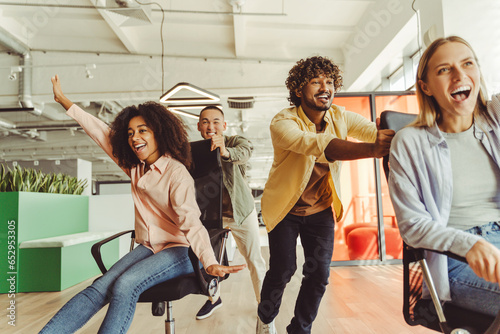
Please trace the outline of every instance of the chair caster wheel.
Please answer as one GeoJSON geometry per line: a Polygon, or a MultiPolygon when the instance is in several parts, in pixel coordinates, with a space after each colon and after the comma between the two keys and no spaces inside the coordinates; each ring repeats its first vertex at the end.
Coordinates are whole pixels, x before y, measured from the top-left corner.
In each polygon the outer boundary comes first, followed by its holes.
{"type": "Polygon", "coordinates": [[[155,316],[163,316],[165,313],[165,302],[153,302],[152,305],[152,314],[155,316]]]}

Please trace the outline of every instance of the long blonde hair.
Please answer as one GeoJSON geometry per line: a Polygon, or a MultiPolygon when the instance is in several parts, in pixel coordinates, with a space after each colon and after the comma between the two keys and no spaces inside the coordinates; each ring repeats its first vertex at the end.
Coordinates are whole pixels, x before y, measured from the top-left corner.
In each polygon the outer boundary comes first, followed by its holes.
{"type": "MultiPolygon", "coordinates": [[[[477,64],[479,64],[476,54],[468,42],[462,38],[457,36],[451,36],[443,38],[439,38],[433,41],[425,51],[420,59],[417,71],[416,82],[416,93],[419,106],[420,112],[415,121],[408,126],[423,127],[432,127],[442,117],[439,105],[433,96],[429,96],[424,93],[419,83],[420,80],[426,82],[427,78],[429,60],[435,53],[439,47],[447,43],[454,42],[461,43],[468,47],[471,51],[477,64]]],[[[475,108],[474,115],[484,114],[487,118],[486,97],[486,86],[480,70],[480,85],[479,94],[475,108]]]]}

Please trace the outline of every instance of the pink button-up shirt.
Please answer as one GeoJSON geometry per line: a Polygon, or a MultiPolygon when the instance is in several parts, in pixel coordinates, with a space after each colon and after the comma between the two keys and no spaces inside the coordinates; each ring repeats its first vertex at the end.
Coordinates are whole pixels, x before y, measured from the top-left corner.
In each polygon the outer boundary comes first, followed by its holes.
{"type": "MultiPolygon", "coordinates": [[[[144,174],[145,166],[144,162],[129,169],[122,168],[131,179],[131,191],[135,206],[135,225],[136,241],[156,253],[166,248],[178,246],[191,247],[205,268],[217,262],[211,246],[208,233],[200,221],[200,211],[196,201],[195,194],[194,181],[184,165],[167,155],[164,155],[151,165],[149,170],[144,174]]],[[[103,122],[75,105],[71,105],[66,114],[78,122],[90,137],[117,163],[117,159],[112,155],[112,148],[109,138],[110,128],[103,122]]]]}

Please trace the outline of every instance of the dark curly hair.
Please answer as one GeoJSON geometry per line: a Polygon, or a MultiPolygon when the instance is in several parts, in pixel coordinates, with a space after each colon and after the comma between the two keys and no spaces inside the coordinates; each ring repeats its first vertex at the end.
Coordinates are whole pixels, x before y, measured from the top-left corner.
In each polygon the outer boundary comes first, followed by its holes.
{"type": "Polygon", "coordinates": [[[141,162],[128,144],[128,129],[130,120],[137,116],[142,116],[145,121],[147,126],[153,131],[160,155],[168,154],[183,164],[189,169],[191,165],[191,155],[187,132],[184,123],[164,106],[158,103],[150,101],[136,106],[129,106],[123,109],[116,117],[110,126],[111,127],[110,138],[114,156],[118,159],[118,164],[122,167],[130,169],[141,162]]]}
{"type": "Polygon", "coordinates": [[[327,57],[315,56],[305,59],[299,60],[293,68],[289,71],[289,75],[285,83],[290,95],[288,98],[290,104],[298,107],[301,103],[301,99],[296,95],[296,91],[300,91],[310,80],[322,74],[329,77],[333,78],[335,91],[336,93],[342,86],[343,80],[341,74],[340,68],[329,59],[327,57]]]}

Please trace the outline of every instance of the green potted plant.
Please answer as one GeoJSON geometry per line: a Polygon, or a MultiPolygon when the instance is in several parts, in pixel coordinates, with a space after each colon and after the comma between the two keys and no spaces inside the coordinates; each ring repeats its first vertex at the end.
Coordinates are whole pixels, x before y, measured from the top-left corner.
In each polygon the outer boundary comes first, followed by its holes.
{"type": "Polygon", "coordinates": [[[75,177],[60,173],[58,174],[53,173],[49,174],[45,174],[41,171],[37,171],[31,168],[22,168],[18,166],[11,169],[0,164],[0,192],[20,192],[18,191],[68,194],[81,195],[87,184],[87,180],[79,180],[75,177]]]}

